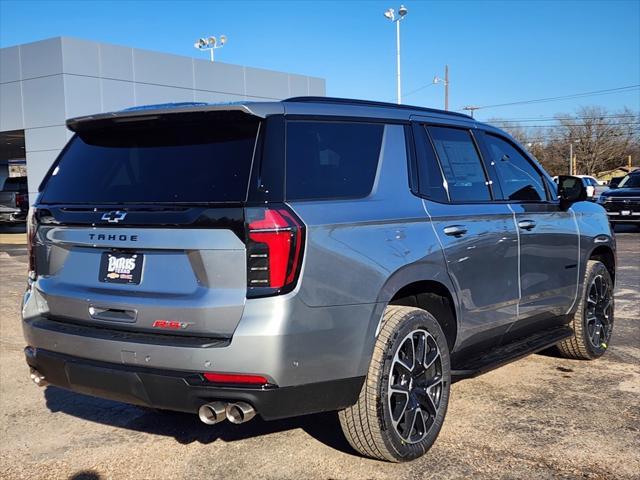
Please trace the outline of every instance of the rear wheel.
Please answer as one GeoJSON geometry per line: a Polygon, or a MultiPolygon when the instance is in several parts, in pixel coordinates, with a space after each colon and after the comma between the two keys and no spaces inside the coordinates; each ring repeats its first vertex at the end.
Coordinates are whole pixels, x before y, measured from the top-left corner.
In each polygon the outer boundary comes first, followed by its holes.
{"type": "Polygon", "coordinates": [[[381,330],[377,340],[366,380],[357,403],[339,413],[339,417],[345,436],[353,448],[365,456],[395,462],[412,460],[424,454],[434,443],[442,426],[447,408],[450,389],[450,365],[447,341],[436,319],[425,310],[402,306],[388,306],[385,312],[381,330]]]}
{"type": "Polygon", "coordinates": [[[602,356],[608,347],[613,328],[614,314],[613,282],[607,269],[602,262],[590,260],[587,264],[584,280],[584,291],[578,308],[570,325],[574,331],[574,335],[561,342],[556,346],[560,354],[566,358],[591,360],[602,356]]]}

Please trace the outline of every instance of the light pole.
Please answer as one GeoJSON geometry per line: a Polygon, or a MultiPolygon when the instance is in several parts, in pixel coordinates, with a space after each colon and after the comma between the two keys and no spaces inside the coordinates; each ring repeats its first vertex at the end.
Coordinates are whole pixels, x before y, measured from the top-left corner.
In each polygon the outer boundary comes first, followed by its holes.
{"type": "Polygon", "coordinates": [[[221,35],[218,42],[215,36],[210,36],[206,38],[200,38],[194,43],[194,47],[200,51],[204,51],[209,50],[210,54],[210,61],[214,63],[214,50],[221,48],[226,44],[227,40],[226,35],[221,35]]]}
{"type": "Polygon", "coordinates": [[[433,84],[443,83],[445,90],[444,110],[448,110],[449,84],[449,74],[448,65],[445,65],[445,74],[444,79],[443,79],[436,75],[433,80],[433,84]]]}
{"type": "Polygon", "coordinates": [[[396,17],[394,9],[390,8],[384,12],[384,16],[392,22],[396,24],[396,42],[397,72],[397,103],[401,105],[401,71],[400,48],[400,21],[405,18],[405,17],[408,12],[407,8],[402,4],[398,10],[398,14],[396,17]]]}

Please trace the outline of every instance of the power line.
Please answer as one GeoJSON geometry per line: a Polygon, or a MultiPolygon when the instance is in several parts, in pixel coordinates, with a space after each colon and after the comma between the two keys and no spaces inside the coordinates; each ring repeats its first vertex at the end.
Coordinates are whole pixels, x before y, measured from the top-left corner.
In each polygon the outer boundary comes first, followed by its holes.
{"type": "Polygon", "coordinates": [[[559,100],[563,100],[577,98],[582,98],[591,96],[595,96],[632,91],[640,88],[640,84],[639,84],[609,89],[598,90],[594,91],[578,93],[568,95],[535,99],[511,102],[498,104],[480,106],[476,109],[483,109],[526,104],[551,102],[559,100]]]}
{"type": "MultiPolygon", "coordinates": [[[[562,140],[564,137],[561,135],[557,135],[550,133],[542,133],[544,134],[539,134],[530,137],[526,137],[525,143],[531,143],[548,141],[553,140],[562,140]]],[[[625,137],[628,135],[625,133],[617,133],[615,134],[611,134],[610,137],[625,137]]]]}
{"type": "Polygon", "coordinates": [[[617,114],[610,114],[594,116],[576,116],[554,117],[523,118],[502,118],[498,117],[489,119],[485,121],[491,121],[507,123],[520,123],[544,121],[580,120],[590,120],[610,118],[614,119],[619,118],[621,119],[628,118],[640,117],[640,111],[639,113],[617,114]]]}
{"type": "Polygon", "coordinates": [[[422,86],[410,91],[407,93],[403,93],[402,96],[403,100],[406,97],[416,93],[422,90],[434,85],[433,81],[432,83],[426,84],[422,86]]]}
{"type": "Polygon", "coordinates": [[[596,123],[586,124],[582,123],[578,124],[569,124],[547,125],[505,125],[498,121],[499,122],[488,122],[494,124],[501,125],[506,128],[512,127],[525,128],[544,128],[559,129],[569,127],[605,127],[610,126],[614,127],[619,126],[640,125],[640,122],[632,122],[610,123],[596,123]]]}

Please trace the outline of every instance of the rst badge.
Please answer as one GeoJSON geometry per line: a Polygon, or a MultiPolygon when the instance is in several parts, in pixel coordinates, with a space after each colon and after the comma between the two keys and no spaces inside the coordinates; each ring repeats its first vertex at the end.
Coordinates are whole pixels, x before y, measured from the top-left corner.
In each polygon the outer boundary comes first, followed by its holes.
{"type": "Polygon", "coordinates": [[[139,284],[141,279],[143,256],[142,254],[133,253],[129,254],[125,253],[113,253],[107,252],[102,254],[100,268],[99,280],[103,282],[112,283],[139,284]]]}
{"type": "Polygon", "coordinates": [[[194,324],[190,322],[185,322],[174,320],[155,320],[151,326],[155,328],[166,329],[173,329],[171,330],[185,329],[194,324]]]}

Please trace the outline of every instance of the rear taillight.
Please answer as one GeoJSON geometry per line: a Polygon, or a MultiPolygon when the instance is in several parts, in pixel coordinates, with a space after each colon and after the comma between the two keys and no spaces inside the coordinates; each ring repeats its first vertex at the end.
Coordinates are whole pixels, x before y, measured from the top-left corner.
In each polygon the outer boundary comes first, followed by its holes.
{"type": "Polygon", "coordinates": [[[246,209],[247,236],[247,277],[248,297],[253,297],[271,295],[288,292],[294,288],[300,271],[302,261],[304,237],[304,225],[291,210],[284,206],[270,208],[262,207],[246,209]]]}
{"type": "Polygon", "coordinates": [[[37,210],[35,207],[31,207],[28,212],[27,219],[27,243],[28,263],[29,279],[36,279],[35,243],[36,234],[37,228],[37,221],[36,216],[37,210]]]}
{"type": "Polygon", "coordinates": [[[17,194],[16,197],[16,207],[22,210],[26,207],[28,206],[28,194],[17,194]]]}

